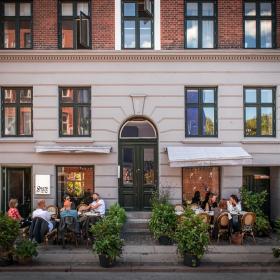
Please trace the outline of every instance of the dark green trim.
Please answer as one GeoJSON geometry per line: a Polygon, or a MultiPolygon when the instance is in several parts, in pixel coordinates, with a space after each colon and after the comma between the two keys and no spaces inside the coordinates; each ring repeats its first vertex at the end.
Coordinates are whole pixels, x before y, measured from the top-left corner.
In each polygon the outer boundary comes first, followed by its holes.
{"type": "Polygon", "coordinates": [[[33,91],[32,87],[3,87],[1,91],[1,118],[2,128],[1,133],[2,137],[33,137],[33,91]],[[31,108],[31,134],[29,135],[20,135],[20,108],[23,108],[21,107],[26,107],[31,108]],[[8,107],[17,109],[16,110],[16,134],[14,135],[5,135],[5,111],[4,109],[8,107]],[[4,98],[5,90],[12,90],[16,90],[16,103],[4,103],[5,97],[4,98]],[[24,89],[29,90],[31,90],[31,103],[20,103],[20,96],[19,91],[24,89]]]}
{"type": "Polygon", "coordinates": [[[243,88],[243,115],[244,133],[244,137],[248,138],[257,137],[267,138],[268,137],[276,137],[276,87],[249,87],[249,86],[243,88]],[[272,128],[272,135],[261,135],[261,108],[265,108],[266,107],[272,108],[273,117],[272,123],[273,127],[272,128]],[[257,125],[256,130],[256,135],[246,135],[246,108],[249,107],[256,107],[257,120],[256,125],[257,125]],[[272,91],[272,103],[261,103],[261,90],[263,89],[271,89],[272,91]],[[251,89],[256,90],[256,97],[257,102],[255,103],[246,103],[246,95],[245,93],[247,89],[251,89]]]}
{"type": "Polygon", "coordinates": [[[218,88],[216,87],[185,87],[185,137],[188,138],[200,137],[205,138],[214,138],[218,137],[218,88]],[[203,108],[206,108],[204,107],[213,108],[214,108],[214,135],[204,135],[202,134],[203,130],[203,108]],[[189,135],[188,133],[187,118],[187,109],[189,108],[198,108],[198,134],[196,135],[189,135]],[[214,103],[203,103],[203,90],[208,90],[206,89],[213,90],[214,90],[214,103]],[[198,103],[187,103],[187,90],[198,90],[198,103]]]}

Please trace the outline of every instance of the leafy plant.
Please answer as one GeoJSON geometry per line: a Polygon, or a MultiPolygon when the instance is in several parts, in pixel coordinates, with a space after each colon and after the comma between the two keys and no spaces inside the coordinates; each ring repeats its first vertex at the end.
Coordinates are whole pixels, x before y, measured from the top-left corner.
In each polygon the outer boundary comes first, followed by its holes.
{"type": "Polygon", "coordinates": [[[149,222],[149,228],[155,238],[158,238],[162,236],[166,236],[173,239],[177,224],[177,218],[175,212],[174,206],[168,203],[162,203],[160,204],[154,204],[150,221],[149,222]]]}
{"type": "Polygon", "coordinates": [[[166,204],[170,201],[169,200],[170,195],[167,189],[166,191],[163,190],[159,191],[155,191],[152,196],[151,198],[151,202],[152,208],[153,208],[160,204],[166,204]]]}
{"type": "Polygon", "coordinates": [[[263,215],[259,215],[257,216],[256,217],[255,230],[260,236],[264,235],[268,235],[271,228],[269,221],[267,217],[268,216],[263,215]]]}
{"type": "Polygon", "coordinates": [[[0,213],[0,250],[1,252],[10,251],[13,247],[15,241],[19,234],[19,223],[16,221],[3,214],[0,213]]]}
{"type": "Polygon", "coordinates": [[[118,223],[123,224],[125,223],[126,219],[126,214],[124,208],[120,207],[121,206],[117,203],[115,204],[114,204],[110,207],[108,211],[108,215],[107,216],[112,218],[116,218],[118,219],[118,223]]]}
{"type": "Polygon", "coordinates": [[[209,243],[208,226],[197,216],[194,213],[191,209],[185,209],[184,217],[181,222],[178,226],[175,235],[175,239],[177,242],[178,250],[183,257],[187,253],[191,255],[195,256],[199,259],[201,259],[205,252],[209,243]]]}
{"type": "Polygon", "coordinates": [[[37,248],[37,243],[33,242],[29,240],[21,240],[16,244],[15,255],[20,258],[31,257],[36,256],[38,255],[37,248]]]}

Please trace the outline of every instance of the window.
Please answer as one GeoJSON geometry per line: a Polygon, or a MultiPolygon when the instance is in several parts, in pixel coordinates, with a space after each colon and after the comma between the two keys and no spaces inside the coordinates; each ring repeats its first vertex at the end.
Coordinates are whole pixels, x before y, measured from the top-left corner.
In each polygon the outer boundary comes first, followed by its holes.
{"type": "Polygon", "coordinates": [[[185,48],[195,49],[198,48],[216,48],[216,13],[217,2],[212,0],[213,1],[205,0],[197,0],[195,1],[185,1],[185,48]]]}
{"type": "Polygon", "coordinates": [[[32,1],[20,1],[16,0],[14,1],[1,1],[0,6],[0,39],[1,37],[0,47],[6,49],[28,49],[32,48],[32,1]]]}
{"type": "Polygon", "coordinates": [[[275,130],[276,125],[275,114],[276,107],[275,102],[275,88],[244,88],[244,133],[245,137],[268,137],[275,136],[276,133],[275,130]]]}
{"type": "Polygon", "coordinates": [[[265,0],[257,1],[253,1],[246,0],[244,3],[244,48],[275,48],[275,1],[270,0],[270,1],[265,0]]]}
{"type": "Polygon", "coordinates": [[[217,88],[186,88],[185,95],[185,137],[217,137],[217,88]]]}
{"type": "Polygon", "coordinates": [[[91,21],[90,19],[91,15],[91,11],[90,6],[91,1],[85,1],[81,0],[79,1],[75,0],[71,1],[64,0],[60,0],[59,3],[59,47],[65,49],[86,49],[91,48],[91,21]]]}
{"type": "Polygon", "coordinates": [[[63,206],[64,196],[69,195],[75,207],[82,203],[90,204],[91,200],[90,196],[94,191],[94,166],[57,166],[57,190],[58,206],[61,207],[63,206]]]}
{"type": "Polygon", "coordinates": [[[32,107],[32,88],[3,88],[2,91],[1,101],[2,105],[2,137],[11,137],[32,136],[33,132],[32,121],[33,114],[32,107]]]}
{"type": "Polygon", "coordinates": [[[154,25],[153,18],[154,0],[135,0],[133,1],[127,0],[122,2],[122,49],[152,49],[154,44],[153,33],[154,25]]]}
{"type": "Polygon", "coordinates": [[[60,95],[59,99],[60,105],[60,136],[91,136],[91,95],[90,88],[60,88],[60,95]]]}

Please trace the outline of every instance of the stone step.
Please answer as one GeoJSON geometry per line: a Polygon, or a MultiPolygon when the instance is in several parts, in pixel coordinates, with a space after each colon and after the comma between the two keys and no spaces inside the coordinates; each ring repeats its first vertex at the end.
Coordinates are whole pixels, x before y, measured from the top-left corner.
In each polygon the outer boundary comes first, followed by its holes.
{"type": "Polygon", "coordinates": [[[128,220],[133,219],[150,219],[151,215],[151,212],[145,211],[133,211],[131,212],[127,211],[126,214],[128,220]]]}

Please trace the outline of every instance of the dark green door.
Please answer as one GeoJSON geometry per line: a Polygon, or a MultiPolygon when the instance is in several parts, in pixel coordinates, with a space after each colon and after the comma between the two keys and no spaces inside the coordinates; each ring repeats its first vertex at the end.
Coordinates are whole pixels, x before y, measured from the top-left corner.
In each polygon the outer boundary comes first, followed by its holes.
{"type": "Polygon", "coordinates": [[[31,168],[10,168],[4,167],[2,170],[2,208],[3,213],[7,211],[9,207],[8,205],[10,199],[14,198],[18,200],[18,209],[22,217],[28,217],[31,211],[31,168]]]}
{"type": "Polygon", "coordinates": [[[151,210],[151,199],[153,192],[157,190],[158,175],[157,144],[156,140],[139,141],[135,140],[135,141],[120,141],[119,160],[120,171],[119,182],[119,201],[122,207],[123,207],[127,210],[134,211],[151,210]]]}

